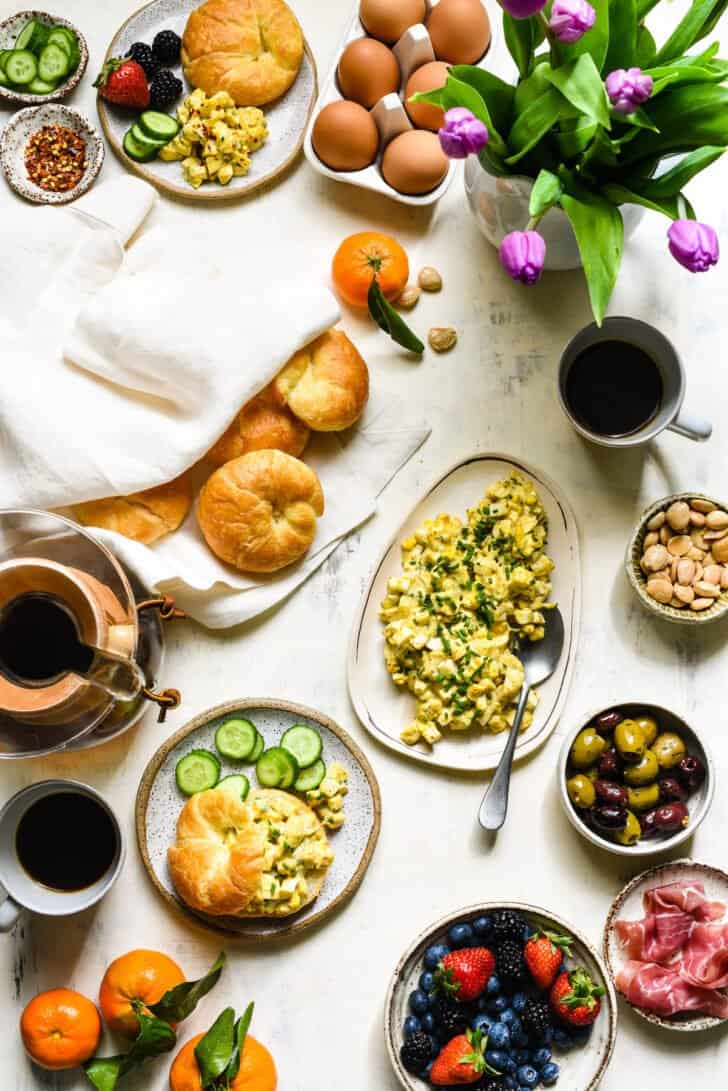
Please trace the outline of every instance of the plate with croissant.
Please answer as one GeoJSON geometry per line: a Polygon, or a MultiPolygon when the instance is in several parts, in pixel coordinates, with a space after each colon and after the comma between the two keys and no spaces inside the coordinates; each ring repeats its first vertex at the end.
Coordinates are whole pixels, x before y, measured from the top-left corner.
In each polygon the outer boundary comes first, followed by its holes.
{"type": "Polygon", "coordinates": [[[137,796],[136,819],[138,841],[145,868],[156,889],[173,908],[212,932],[257,940],[299,933],[331,915],[353,896],[364,877],[378,840],[381,810],[379,788],[369,763],[354,741],[328,716],[299,704],[269,699],[240,699],[202,713],[163,744],[145,770],[137,796]],[[320,740],[314,764],[298,768],[295,740],[320,740]]]}

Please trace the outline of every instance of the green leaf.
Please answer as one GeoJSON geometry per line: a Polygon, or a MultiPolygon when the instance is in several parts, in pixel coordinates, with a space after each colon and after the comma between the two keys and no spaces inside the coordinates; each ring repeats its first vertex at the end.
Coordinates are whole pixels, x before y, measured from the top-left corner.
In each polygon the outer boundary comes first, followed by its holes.
{"type": "Polygon", "coordinates": [[[84,1065],[85,1074],[92,1084],[100,1091],[114,1091],[118,1079],[140,1065],[146,1060],[159,1056],[170,1051],[175,1047],[177,1040],[176,1034],[170,1025],[154,1016],[147,1015],[140,1002],[134,1002],[134,1009],[138,1018],[140,1031],[128,1054],[114,1056],[107,1058],[94,1058],[84,1065]]]}
{"type": "Polygon", "coordinates": [[[370,314],[380,328],[385,332],[398,344],[416,354],[421,355],[425,352],[425,346],[410,329],[400,315],[384,296],[376,277],[374,277],[368,293],[368,304],[370,314]]]}
{"type": "Polygon", "coordinates": [[[700,64],[691,65],[678,63],[645,69],[646,74],[650,75],[654,82],[653,90],[649,100],[653,101],[666,87],[681,84],[716,83],[723,82],[728,76],[728,61],[716,60],[700,64]]]}
{"type": "Polygon", "coordinates": [[[121,1056],[115,1056],[106,1058],[92,1059],[84,1065],[85,1074],[91,1083],[100,1091],[113,1091],[122,1073],[125,1057],[121,1056]]]}
{"type": "Polygon", "coordinates": [[[192,982],[184,982],[167,991],[159,1002],[149,1006],[149,1010],[160,1019],[173,1023],[179,1023],[188,1017],[195,1009],[200,1000],[217,984],[226,960],[225,954],[221,953],[206,974],[199,980],[192,982]]]}
{"type": "Polygon", "coordinates": [[[529,105],[543,94],[548,91],[551,86],[547,78],[546,73],[551,71],[551,64],[547,61],[543,61],[536,65],[528,77],[520,81],[515,91],[514,104],[514,113],[519,116],[529,105]]]}
{"type": "Polygon", "coordinates": [[[235,1012],[230,1006],[222,1012],[213,1025],[195,1047],[194,1051],[200,1074],[202,1088],[210,1087],[227,1069],[235,1051],[235,1012]]]}
{"type": "Polygon", "coordinates": [[[685,53],[695,41],[709,33],[717,20],[714,17],[717,10],[718,19],[725,9],[728,0],[693,0],[689,9],[672,34],[658,52],[654,64],[661,64],[685,53]]]}
{"type": "Polygon", "coordinates": [[[235,1026],[234,1037],[234,1051],[225,1073],[226,1081],[228,1085],[232,1084],[239,1071],[240,1067],[245,1039],[252,1019],[255,1004],[251,1002],[235,1026]]]}
{"type": "Polygon", "coordinates": [[[619,184],[610,183],[601,187],[601,191],[606,198],[616,205],[627,203],[639,205],[648,209],[662,213],[672,219],[678,218],[677,203],[677,198],[667,198],[661,201],[652,200],[640,193],[619,184]]]}
{"type": "Polygon", "coordinates": [[[601,324],[619,272],[623,241],[623,222],[619,210],[608,200],[580,188],[578,197],[565,193],[561,199],[561,206],[568,217],[575,234],[587,281],[592,309],[597,325],[601,324]]]}
{"type": "Polygon", "coordinates": [[[642,129],[646,129],[655,132],[659,132],[647,112],[643,108],[639,107],[630,114],[621,114],[615,111],[612,112],[612,120],[617,123],[642,129]]]}
{"type": "Polygon", "coordinates": [[[637,30],[636,55],[636,65],[644,69],[653,62],[657,51],[655,40],[648,28],[640,24],[637,30]]]}
{"type": "Polygon", "coordinates": [[[502,17],[505,40],[507,47],[518,69],[520,76],[525,79],[531,72],[535,51],[544,36],[540,21],[534,16],[524,19],[515,19],[505,10],[502,17]]]}
{"type": "Polygon", "coordinates": [[[546,170],[541,170],[537,177],[531,192],[529,206],[529,213],[531,217],[541,217],[552,207],[558,203],[562,192],[561,182],[556,175],[546,170]]]}
{"type": "Polygon", "coordinates": [[[449,73],[447,81],[443,87],[430,92],[421,92],[412,96],[412,101],[420,101],[439,106],[446,111],[455,107],[464,107],[485,124],[489,133],[489,144],[497,154],[505,154],[506,147],[502,137],[497,129],[486,102],[477,89],[469,83],[462,82],[449,73]]]}
{"type": "Polygon", "coordinates": [[[714,84],[699,84],[670,88],[645,108],[659,132],[642,131],[624,150],[622,162],[627,165],[644,158],[660,157],[683,151],[690,151],[706,145],[721,146],[728,144],[728,89],[714,84]]]}
{"type": "Polygon", "coordinates": [[[636,0],[609,0],[609,40],[607,52],[603,65],[604,74],[620,68],[629,68],[635,64],[637,52],[637,36],[638,22],[636,8],[636,0]]]}
{"type": "Polygon", "coordinates": [[[555,139],[563,159],[573,159],[586,149],[596,134],[598,127],[597,123],[592,121],[588,118],[581,117],[572,121],[563,122],[561,129],[555,133],[555,139]]]}
{"type": "Polygon", "coordinates": [[[679,163],[657,178],[635,179],[625,179],[626,184],[632,188],[636,185],[640,192],[653,199],[658,200],[665,198],[677,197],[692,178],[709,166],[724,154],[725,148],[705,146],[683,157],[679,163]]]}
{"type": "Polygon", "coordinates": [[[566,101],[559,91],[551,88],[530,104],[516,119],[510,131],[507,142],[511,153],[505,160],[508,164],[515,164],[550,131],[555,124],[562,116],[567,105],[566,101]]]}
{"type": "Polygon", "coordinates": [[[480,95],[488,110],[491,121],[489,128],[494,126],[498,133],[507,132],[511,124],[516,87],[507,83],[480,66],[456,65],[450,68],[450,76],[460,83],[468,84],[480,95]]]}
{"type": "Polygon", "coordinates": [[[637,19],[641,23],[644,19],[654,7],[656,7],[660,0],[638,0],[637,5],[637,19]]]}
{"type": "Polygon", "coordinates": [[[570,45],[559,44],[559,52],[563,62],[573,61],[578,57],[587,53],[591,55],[598,70],[602,71],[608,49],[610,34],[609,0],[590,0],[596,12],[596,18],[594,26],[581,37],[577,42],[570,45]]]}
{"type": "Polygon", "coordinates": [[[551,69],[544,73],[545,78],[582,114],[586,115],[605,128],[610,128],[610,108],[605,86],[590,54],[584,54],[575,60],[567,63],[556,69],[551,69]]]}

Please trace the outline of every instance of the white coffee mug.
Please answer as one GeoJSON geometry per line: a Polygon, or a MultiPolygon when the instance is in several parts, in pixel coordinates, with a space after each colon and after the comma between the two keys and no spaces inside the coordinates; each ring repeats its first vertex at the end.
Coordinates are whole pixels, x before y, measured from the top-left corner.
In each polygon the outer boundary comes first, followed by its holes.
{"type": "MultiPolygon", "coordinates": [[[[121,829],[114,813],[104,799],[92,788],[79,782],[59,779],[40,782],[23,789],[9,800],[0,811],[0,932],[8,932],[13,928],[23,910],[50,916],[66,916],[85,910],[100,901],[113,885],[121,871],[125,857],[125,847],[121,829]],[[87,796],[105,810],[113,825],[116,835],[116,852],[107,870],[97,881],[81,890],[67,892],[48,888],[30,876],[19,860],[16,847],[16,837],[19,824],[26,811],[41,799],[62,792],[73,792],[87,796]]],[[[51,836],[58,836],[59,831],[49,831],[51,836]]],[[[83,845],[79,845],[79,851],[83,851],[83,845]]]]}

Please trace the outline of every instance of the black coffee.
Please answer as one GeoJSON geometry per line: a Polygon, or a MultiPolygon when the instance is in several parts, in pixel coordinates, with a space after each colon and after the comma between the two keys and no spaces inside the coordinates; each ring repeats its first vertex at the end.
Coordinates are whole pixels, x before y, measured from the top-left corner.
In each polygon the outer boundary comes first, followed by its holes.
{"type": "Polygon", "coordinates": [[[595,434],[612,437],[626,436],[640,429],[654,417],[661,405],[663,390],[659,369],[650,355],[639,347],[624,341],[606,340],[585,348],[573,362],[566,378],[565,395],[569,409],[580,424],[595,434]]]}
{"type": "Polygon", "coordinates": [[[22,816],[16,832],[16,852],[21,865],[31,878],[44,886],[58,891],[71,892],[82,890],[92,885],[105,875],[115,859],[118,843],[116,828],[105,808],[88,796],[72,791],[63,791],[38,799],[22,816]]]}
{"type": "Polygon", "coordinates": [[[31,592],[20,596],[9,603],[0,616],[0,671],[12,679],[34,683],[47,682],[70,670],[87,671],[92,661],[93,653],[79,641],[79,635],[75,621],[68,609],[58,600],[48,594],[31,592]]]}

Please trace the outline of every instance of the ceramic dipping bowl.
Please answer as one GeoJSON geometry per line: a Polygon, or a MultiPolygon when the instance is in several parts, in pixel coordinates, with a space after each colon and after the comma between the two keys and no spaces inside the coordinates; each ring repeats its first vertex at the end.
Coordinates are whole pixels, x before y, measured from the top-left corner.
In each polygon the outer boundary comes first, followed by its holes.
{"type": "Polygon", "coordinates": [[[36,105],[61,101],[75,89],[86,71],[89,55],[87,42],[77,27],[66,18],[40,11],[26,10],[15,14],[0,23],[0,50],[14,49],[16,40],[22,29],[32,18],[51,27],[65,27],[73,31],[77,39],[80,55],[79,63],[76,69],[50,93],[42,95],[25,92],[5,86],[0,86],[0,102],[11,106],[36,105]]]}
{"type": "Polygon", "coordinates": [[[11,118],[0,138],[0,164],[10,186],[25,199],[40,204],[61,204],[73,201],[88,190],[98,175],[104,160],[105,148],[102,139],[87,119],[77,111],[58,103],[47,103],[42,105],[21,110],[11,118]],[[56,192],[43,189],[30,179],[25,164],[25,148],[32,135],[44,126],[60,125],[74,130],[84,140],[86,151],[86,164],[83,176],[73,189],[56,192]]]}

